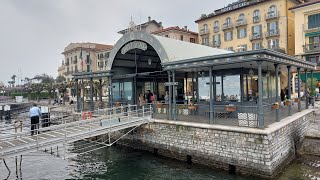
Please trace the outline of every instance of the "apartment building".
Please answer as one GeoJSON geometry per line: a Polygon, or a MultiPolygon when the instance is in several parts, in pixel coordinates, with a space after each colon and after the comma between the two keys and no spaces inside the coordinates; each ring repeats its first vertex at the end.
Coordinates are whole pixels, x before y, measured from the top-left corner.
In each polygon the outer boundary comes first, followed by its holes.
{"type": "Polygon", "coordinates": [[[118,33],[123,35],[130,31],[130,28],[139,28],[137,29],[141,31],[145,31],[149,33],[150,33],[163,29],[162,22],[157,22],[156,20],[152,20],[150,16],[148,17],[148,21],[137,25],[131,20],[131,21],[128,28],[126,29],[124,29],[118,32],[118,33]]]}
{"type": "Polygon", "coordinates": [[[102,71],[106,70],[107,62],[109,58],[110,54],[110,53],[112,49],[111,48],[109,49],[100,50],[96,52],[97,62],[96,67],[97,65],[97,71],[102,71]]]}
{"type": "Polygon", "coordinates": [[[176,27],[172,27],[164,28],[163,29],[150,33],[156,35],[170,38],[183,41],[194,43],[198,43],[198,33],[191,31],[185,26],[182,28],[181,28],[177,26],[176,27]]]}
{"type": "Polygon", "coordinates": [[[72,74],[79,72],[93,72],[98,70],[98,59],[96,53],[96,52],[104,50],[111,50],[113,46],[109,45],[93,43],[71,43],[66,47],[62,53],[64,55],[64,59],[62,65],[58,68],[58,72],[62,74],[66,79],[69,82],[72,78],[72,74]]]}
{"type": "Polygon", "coordinates": [[[295,47],[294,38],[295,34],[294,27],[294,14],[290,11],[288,9],[297,5],[301,2],[300,1],[292,0],[239,0],[223,8],[215,10],[213,13],[201,15],[199,19],[195,21],[198,25],[199,35],[199,43],[209,46],[236,51],[241,51],[254,50],[268,48],[279,50],[290,55],[295,54],[295,47]]]}
{"type": "Polygon", "coordinates": [[[314,0],[307,3],[301,4],[290,9],[295,15],[295,55],[305,60],[310,61],[319,65],[320,63],[320,0],[314,0]]]}

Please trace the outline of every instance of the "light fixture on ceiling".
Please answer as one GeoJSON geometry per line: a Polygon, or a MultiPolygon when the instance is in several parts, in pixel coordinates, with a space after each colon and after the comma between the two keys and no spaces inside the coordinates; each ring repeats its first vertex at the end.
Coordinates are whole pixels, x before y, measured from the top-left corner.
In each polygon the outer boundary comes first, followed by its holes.
{"type": "Polygon", "coordinates": [[[251,76],[251,78],[254,74],[254,72],[252,68],[252,64],[250,64],[251,68],[249,71],[249,76],[251,76]]]}
{"type": "Polygon", "coordinates": [[[148,60],[148,65],[151,65],[152,63],[152,61],[150,57],[148,60]]]}

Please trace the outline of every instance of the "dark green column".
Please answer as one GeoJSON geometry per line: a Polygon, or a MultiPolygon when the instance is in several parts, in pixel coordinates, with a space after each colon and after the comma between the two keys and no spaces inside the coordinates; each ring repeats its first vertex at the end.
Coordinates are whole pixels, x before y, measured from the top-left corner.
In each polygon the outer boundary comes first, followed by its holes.
{"type": "Polygon", "coordinates": [[[313,71],[311,71],[311,87],[310,94],[311,92],[311,97],[313,100],[311,101],[312,103],[313,108],[314,106],[314,98],[315,98],[313,93],[315,88],[313,85],[313,71]]]}
{"type": "Polygon", "coordinates": [[[305,94],[304,92],[305,96],[306,100],[305,98],[306,102],[304,103],[306,104],[306,108],[307,110],[309,105],[308,102],[309,104],[308,100],[309,96],[308,91],[307,76],[307,68],[305,71],[305,94]]]}
{"type": "Polygon", "coordinates": [[[209,124],[211,124],[213,120],[213,82],[212,71],[212,67],[210,67],[209,70],[209,81],[210,79],[209,83],[210,89],[209,87],[210,91],[210,94],[209,92],[210,98],[210,109],[209,113],[210,111],[209,118],[209,124]]]}
{"type": "MultiPolygon", "coordinates": [[[[172,120],[172,87],[171,85],[168,86],[169,92],[169,103],[168,101],[169,105],[168,103],[169,113],[169,120],[172,120]]],[[[168,73],[168,79],[169,85],[171,82],[171,73],[170,71],[166,72],[168,73]]]]}
{"type": "Polygon", "coordinates": [[[79,91],[78,79],[75,79],[75,90],[77,102],[76,109],[77,112],[81,111],[80,110],[80,102],[79,93],[78,89],[79,91]]]}
{"type": "Polygon", "coordinates": [[[85,87],[84,80],[82,80],[82,93],[83,91],[82,96],[82,110],[86,109],[85,108],[85,87]]]}
{"type": "MultiPolygon", "coordinates": [[[[287,66],[288,72],[288,99],[292,100],[291,99],[291,91],[292,93],[291,88],[291,66],[287,66]]],[[[291,116],[292,114],[292,102],[291,102],[288,109],[288,115],[291,116]]]]}
{"type": "Polygon", "coordinates": [[[262,84],[263,86],[262,77],[262,61],[257,61],[258,69],[258,89],[259,93],[258,98],[258,126],[259,128],[263,128],[264,126],[264,121],[263,104],[263,97],[262,90],[263,92],[262,84]]]}
{"type": "Polygon", "coordinates": [[[93,78],[90,78],[90,111],[92,111],[93,113],[94,109],[93,94],[93,78]]]}
{"type": "MultiPolygon", "coordinates": [[[[173,109],[172,107],[173,115],[173,120],[177,120],[177,111],[176,107],[177,109],[176,102],[176,87],[178,87],[174,85],[172,86],[173,88],[173,94],[172,92],[173,96],[173,109]]],[[[172,71],[172,82],[175,83],[175,71],[172,71]]]]}
{"type": "Polygon", "coordinates": [[[301,98],[300,94],[301,90],[301,86],[300,73],[301,68],[299,67],[297,68],[298,78],[298,100],[299,98],[298,107],[298,112],[301,112],[301,98]]]}
{"type": "MultiPolygon", "coordinates": [[[[279,65],[277,64],[275,64],[276,81],[275,83],[277,84],[275,84],[276,90],[276,97],[275,95],[276,99],[276,102],[280,103],[279,104],[280,106],[281,102],[282,101],[278,101],[280,100],[279,97],[279,85],[278,87],[279,79],[279,65]]],[[[279,112],[280,111],[278,107],[276,110],[276,122],[279,122],[280,121],[279,112]]]]}
{"type": "Polygon", "coordinates": [[[99,84],[100,92],[99,96],[100,104],[100,108],[104,107],[103,106],[102,103],[103,103],[102,98],[102,79],[99,79],[99,84]]]}

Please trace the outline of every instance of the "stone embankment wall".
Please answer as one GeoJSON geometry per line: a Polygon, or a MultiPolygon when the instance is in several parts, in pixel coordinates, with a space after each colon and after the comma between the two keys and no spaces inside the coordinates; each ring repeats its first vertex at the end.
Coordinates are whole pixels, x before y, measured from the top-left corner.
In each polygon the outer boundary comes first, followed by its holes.
{"type": "Polygon", "coordinates": [[[121,144],[130,146],[138,149],[145,150],[158,154],[184,161],[196,163],[227,170],[231,173],[252,174],[264,177],[274,177],[281,168],[295,156],[295,148],[301,144],[310,119],[313,115],[312,110],[306,110],[282,121],[271,125],[265,129],[260,129],[214,125],[173,121],[157,120],[141,127],[135,132],[130,134],[120,141],[121,144]]]}

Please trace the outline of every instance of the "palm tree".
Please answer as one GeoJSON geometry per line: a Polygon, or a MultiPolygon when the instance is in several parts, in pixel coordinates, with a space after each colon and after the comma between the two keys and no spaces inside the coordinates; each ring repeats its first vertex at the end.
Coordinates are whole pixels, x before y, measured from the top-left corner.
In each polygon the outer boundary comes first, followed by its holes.
{"type": "Polygon", "coordinates": [[[14,88],[14,86],[16,77],[18,76],[14,75],[10,78],[12,79],[12,84],[14,88]]]}

